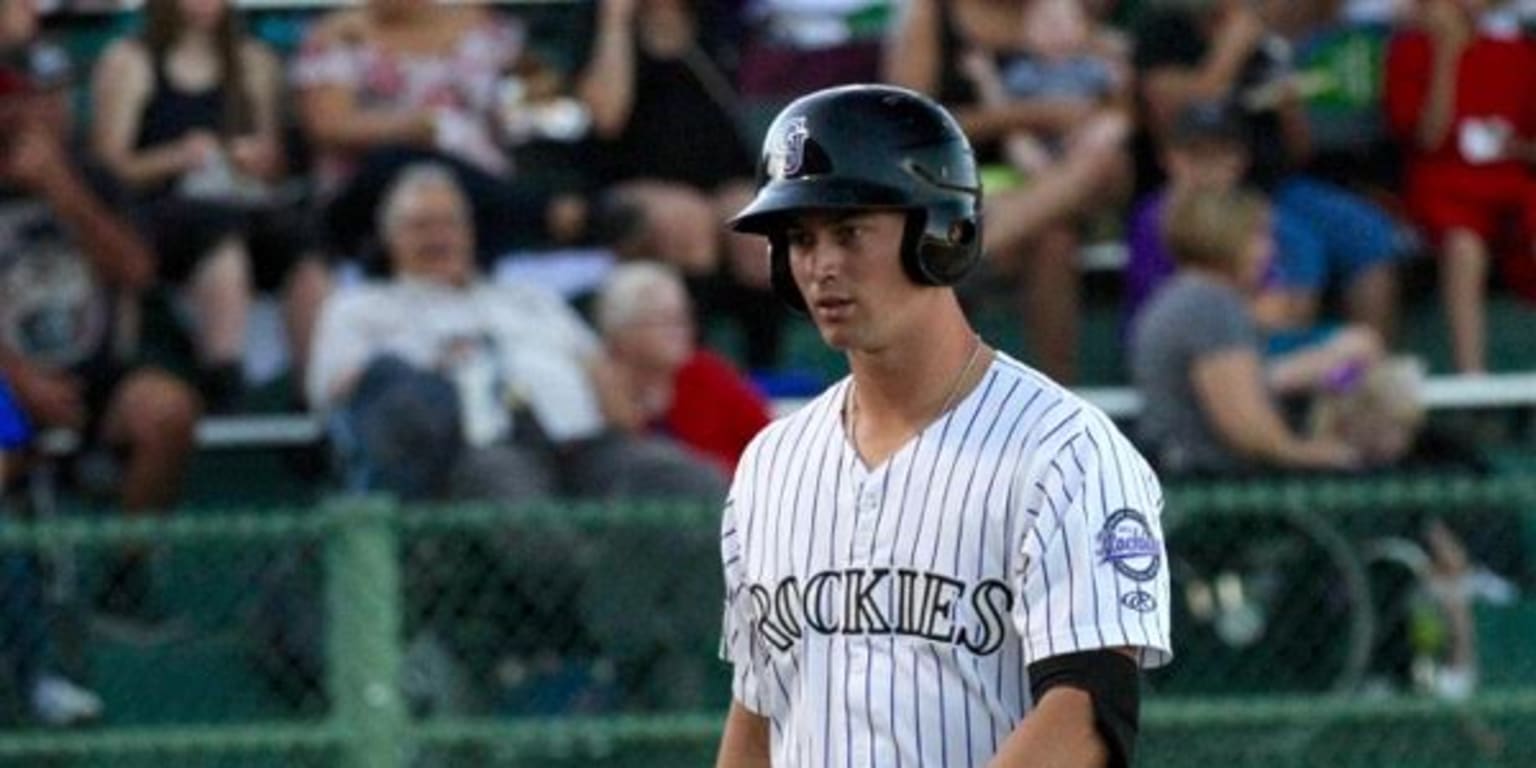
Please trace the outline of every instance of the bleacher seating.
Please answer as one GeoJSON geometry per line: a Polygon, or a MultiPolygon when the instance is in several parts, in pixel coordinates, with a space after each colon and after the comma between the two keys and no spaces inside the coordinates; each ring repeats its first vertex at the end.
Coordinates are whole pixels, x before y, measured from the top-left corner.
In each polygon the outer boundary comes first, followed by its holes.
{"type": "MultiPolygon", "coordinates": [[[[228,606],[245,604],[246,592],[291,542],[275,536],[249,543],[238,536],[221,535],[172,555],[165,573],[171,609],[211,626],[190,641],[141,646],[120,642],[93,642],[88,651],[95,684],[114,706],[112,727],[199,722],[246,724],[293,715],[294,707],[266,687],[249,660],[249,638],[238,637],[244,617],[227,615],[228,606]],[[149,684],[174,696],[146,694],[149,684]]],[[[247,524],[237,513],[283,518],[283,505],[311,505],[332,489],[328,479],[293,474],[287,455],[320,443],[324,429],[314,415],[289,411],[286,393],[258,412],[205,418],[198,427],[199,452],[190,480],[187,508],[171,521],[222,516],[247,524]]],[[[1437,374],[1428,380],[1423,394],[1431,413],[1448,416],[1477,411],[1536,412],[1536,312],[1503,298],[1490,309],[1491,357],[1502,372],[1476,379],[1437,374]]],[[[1088,277],[1082,395],[1120,421],[1132,420],[1143,404],[1126,384],[1121,357],[1117,276],[1126,259],[1124,248],[1106,241],[1084,249],[1080,263],[1088,277]]],[[[537,46],[551,50],[559,63],[570,65],[585,42],[574,39],[589,0],[497,0],[529,20],[537,46]]],[[[350,0],[233,0],[252,13],[252,28],[282,52],[293,50],[303,21],[350,0]]],[[[1422,290],[1409,296],[1400,346],[1424,355],[1434,371],[1445,371],[1444,325],[1434,298],[1422,290]]],[[[130,21],[122,11],[138,6],[130,0],[53,21],[72,35],[72,48],[84,61],[130,21]]],[[[824,348],[813,330],[801,322],[790,333],[783,367],[825,382],[843,373],[842,355],[824,348]]],[[[626,766],[683,764],[677,743],[704,754],[718,721],[669,720],[686,734],[667,751],[663,723],[634,754],[626,766]]],[[[1528,600],[1507,611],[1479,619],[1489,648],[1525,648],[1536,619],[1536,605],[1528,600]]],[[[983,305],[974,317],[987,340],[1027,361],[1028,349],[1015,308],[983,305]]],[[[1163,728],[1161,755],[1174,754],[1171,735],[1180,723],[1222,722],[1223,715],[1165,707],[1153,713],[1153,723],[1163,728]]],[[[1526,442],[1496,458],[1496,472],[1507,477],[1536,471],[1536,454],[1526,442]]],[[[63,455],[78,448],[76,436],[58,431],[44,436],[43,451],[63,455]]],[[[698,599],[693,606],[708,614],[694,624],[711,627],[692,639],[713,641],[714,602],[698,599]]],[[[1527,685],[1536,679],[1536,664],[1523,657],[1506,662],[1530,678],[1501,683],[1527,685]]],[[[241,765],[312,765],[291,753],[273,750],[277,757],[241,765]]],[[[550,742],[576,741],[557,724],[540,723],[550,742]]],[[[727,331],[710,328],[710,340],[730,352],[736,344],[727,331]]],[[[1271,712],[1302,722],[1307,716],[1277,704],[1272,710],[1250,709],[1248,713],[1271,712]]],[[[652,559],[627,552],[637,562],[652,562],[677,554],[653,546],[652,559]]],[[[774,401],[780,414],[801,406],[803,399],[785,398],[774,401]]],[[[1192,730],[1236,742],[1244,731],[1192,730]]],[[[694,570],[714,573],[712,548],[694,570]]],[[[148,749],[143,751],[160,764],[180,764],[148,749]]],[[[263,386],[270,391],[285,388],[289,383],[280,378],[263,386]]],[[[103,757],[81,758],[93,766],[108,763],[103,757]]],[[[281,726],[261,738],[283,739],[281,726]]],[[[1408,715],[1422,717],[1428,707],[1418,707],[1408,715]]],[[[592,727],[577,723],[571,733],[592,727]]],[[[620,739],[604,743],[611,752],[620,739]]],[[[11,757],[0,751],[0,765],[11,757]]]]}

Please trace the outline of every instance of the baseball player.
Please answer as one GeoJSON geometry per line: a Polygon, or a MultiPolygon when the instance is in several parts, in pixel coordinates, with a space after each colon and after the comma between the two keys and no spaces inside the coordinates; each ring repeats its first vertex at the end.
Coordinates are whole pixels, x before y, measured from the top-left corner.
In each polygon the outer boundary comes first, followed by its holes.
{"type": "Polygon", "coordinates": [[[768,237],[774,288],[787,303],[810,315],[826,344],[846,353],[852,374],[756,438],[743,457],[723,516],[722,555],[727,592],[721,654],[734,666],[733,697],[718,766],[906,766],[914,768],[1047,765],[1127,765],[1132,761],[1138,721],[1139,670],[1170,660],[1167,563],[1160,526],[1161,493],[1153,472],[1102,412],[977,337],[949,287],[975,264],[981,252],[980,190],[972,150],[952,117],[920,94],[885,86],[848,86],[814,93],[790,104],[769,127],[756,198],[732,221],[735,229],[768,237]]]}

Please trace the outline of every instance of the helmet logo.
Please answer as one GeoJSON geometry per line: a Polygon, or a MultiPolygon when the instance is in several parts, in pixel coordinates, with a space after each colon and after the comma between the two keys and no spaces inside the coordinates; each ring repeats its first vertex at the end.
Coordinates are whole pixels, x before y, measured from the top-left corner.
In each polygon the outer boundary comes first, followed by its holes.
{"type": "Polygon", "coordinates": [[[781,135],[770,153],[768,170],[770,177],[782,179],[792,176],[800,171],[803,165],[805,144],[809,136],[805,116],[797,116],[788,120],[781,135]]]}

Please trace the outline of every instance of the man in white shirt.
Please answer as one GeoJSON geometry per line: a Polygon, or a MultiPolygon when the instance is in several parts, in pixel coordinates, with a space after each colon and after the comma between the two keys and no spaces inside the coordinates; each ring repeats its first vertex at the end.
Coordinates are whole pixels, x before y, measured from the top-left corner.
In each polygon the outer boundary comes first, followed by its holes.
{"type": "Polygon", "coordinates": [[[378,225],[394,274],[392,279],[338,295],[327,304],[320,320],[306,388],[313,407],[336,415],[365,474],[356,484],[392,490],[406,497],[446,496],[517,502],[553,495],[685,498],[712,502],[724,497],[724,478],[670,443],[638,435],[639,419],[624,397],[594,334],[561,298],[534,285],[498,285],[485,281],[476,271],[470,207],[449,170],[429,163],[404,169],[382,199],[378,225]]]}

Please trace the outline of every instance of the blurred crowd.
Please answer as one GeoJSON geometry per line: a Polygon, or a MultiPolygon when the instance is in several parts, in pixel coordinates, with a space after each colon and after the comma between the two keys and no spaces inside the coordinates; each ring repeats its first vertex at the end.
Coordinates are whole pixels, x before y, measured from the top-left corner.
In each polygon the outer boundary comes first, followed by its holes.
{"type": "MultiPolygon", "coordinates": [[[[285,325],[290,408],[315,411],[325,423],[339,485],[416,499],[721,498],[740,450],[770,416],[765,384],[784,359],[786,312],[774,299],[762,243],[726,232],[723,222],[751,196],[762,119],[800,93],[841,82],[888,81],[929,94],[954,110],[986,167],[986,265],[963,295],[1008,295],[1038,367],[1068,383],[1078,378],[1083,246],[1108,240],[1125,244],[1123,358],[1133,384],[1153,403],[1134,433],[1165,472],[1195,475],[1378,468],[1414,456],[1423,415],[1415,391],[1422,372],[1397,345],[1400,272],[1410,259],[1433,256],[1456,370],[1487,371],[1485,312],[1489,288],[1536,300],[1536,44],[1521,23],[1531,3],[1466,0],[598,0],[583,8],[590,36],[573,66],[561,66],[512,6],[373,0],[314,16],[295,49],[280,57],[226,0],[150,0],[93,61],[71,61],[29,0],[0,0],[0,458],[14,477],[37,430],[67,428],[83,437],[77,465],[127,514],[156,514],[176,504],[200,416],[247,407],[246,344],[257,298],[275,300],[285,325]],[[602,253],[598,274],[559,291],[518,268],[571,253],[602,253]],[[733,327],[741,343],[733,356],[700,343],[708,326],[733,327]]],[[[39,649],[19,669],[39,718],[64,721],[99,711],[99,700],[42,665],[39,649]]],[[[96,608],[154,619],[148,548],[120,552],[96,608]]]]}

